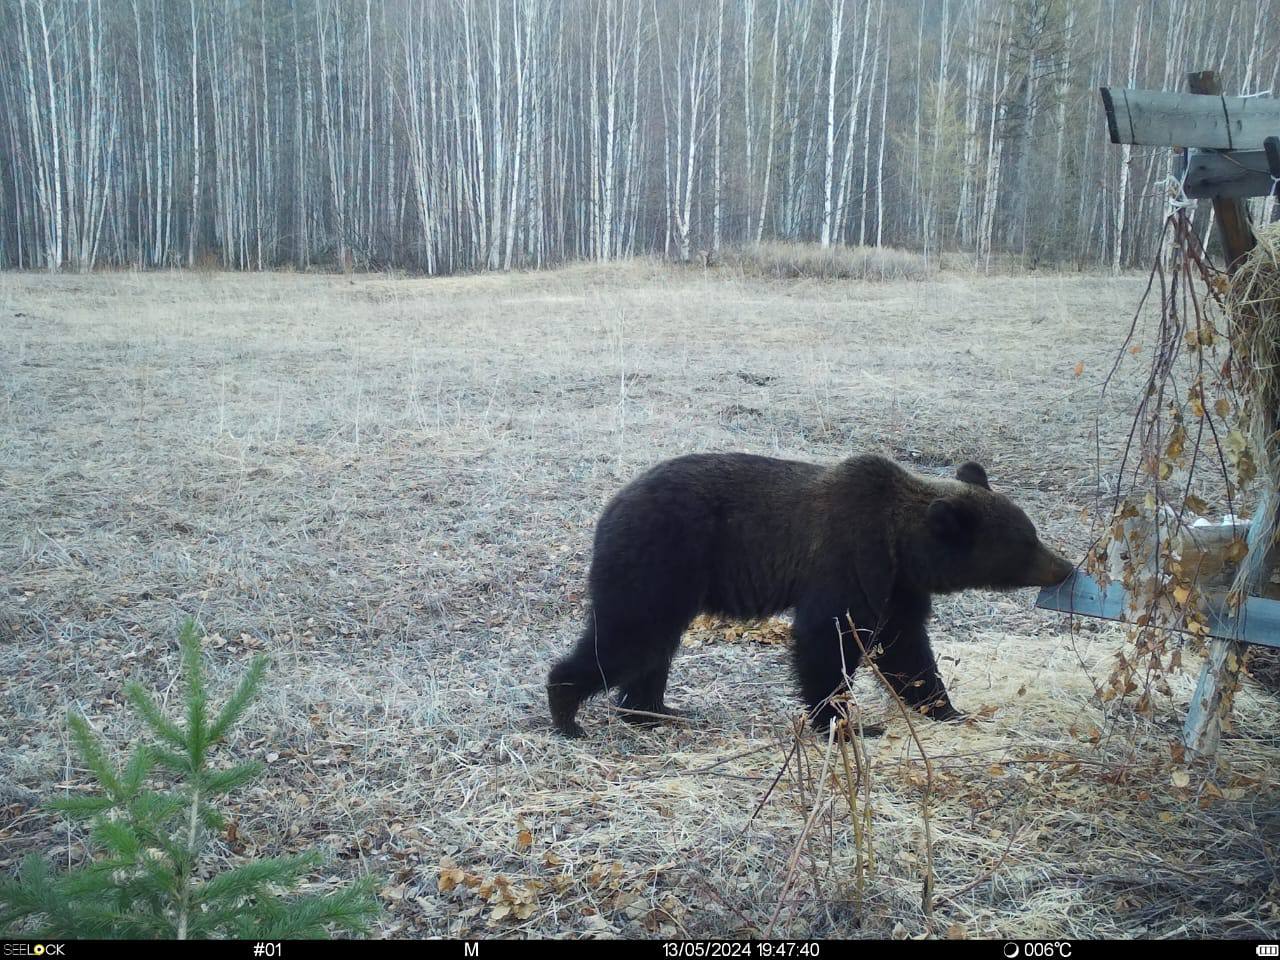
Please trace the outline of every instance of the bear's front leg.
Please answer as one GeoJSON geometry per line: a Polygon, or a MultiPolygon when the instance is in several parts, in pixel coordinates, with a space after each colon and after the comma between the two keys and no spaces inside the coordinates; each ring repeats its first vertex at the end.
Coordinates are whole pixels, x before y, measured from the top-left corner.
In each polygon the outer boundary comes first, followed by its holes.
{"type": "Polygon", "coordinates": [[[793,660],[802,695],[808,707],[812,726],[820,733],[826,733],[831,719],[840,719],[841,713],[831,700],[846,689],[846,674],[851,677],[861,658],[861,647],[852,637],[849,626],[850,604],[831,600],[821,595],[797,605],[793,630],[793,660]]]}
{"type": "Polygon", "coordinates": [[[898,619],[889,623],[879,639],[883,649],[875,660],[876,667],[901,699],[917,712],[936,720],[943,721],[964,719],[964,715],[953,707],[936,664],[924,623],[898,619]]]}

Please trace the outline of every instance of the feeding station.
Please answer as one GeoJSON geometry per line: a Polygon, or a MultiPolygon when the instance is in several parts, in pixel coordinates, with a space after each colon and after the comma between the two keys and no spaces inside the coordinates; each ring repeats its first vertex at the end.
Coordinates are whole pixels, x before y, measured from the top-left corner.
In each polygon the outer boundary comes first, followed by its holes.
{"type": "MultiPolygon", "coordinates": [[[[1212,71],[1190,74],[1187,93],[1113,88],[1100,88],[1112,143],[1139,146],[1181,148],[1176,171],[1187,199],[1211,199],[1228,273],[1232,275],[1257,243],[1243,199],[1271,195],[1280,178],[1280,101],[1266,97],[1224,97],[1219,79],[1212,71]]],[[[1248,549],[1235,582],[1243,599],[1233,605],[1224,598],[1205,603],[1208,649],[1182,733],[1186,747],[1206,755],[1216,750],[1222,716],[1227,712],[1243,666],[1246,644],[1280,648],[1280,601],[1266,597],[1277,558],[1277,529],[1280,500],[1276,478],[1263,468],[1258,481],[1264,485],[1247,534],[1248,549]]],[[[1129,598],[1123,585],[1115,579],[1104,587],[1082,570],[1060,585],[1042,590],[1036,606],[1068,613],[1128,622],[1129,598]]],[[[1261,433],[1268,447],[1280,436],[1280,409],[1264,410],[1261,433]]]]}

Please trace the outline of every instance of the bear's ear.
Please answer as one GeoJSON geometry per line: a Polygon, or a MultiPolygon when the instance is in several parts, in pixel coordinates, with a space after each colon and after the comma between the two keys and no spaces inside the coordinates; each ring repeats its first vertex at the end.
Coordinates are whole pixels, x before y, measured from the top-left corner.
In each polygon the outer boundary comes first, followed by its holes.
{"type": "Polygon", "coordinates": [[[953,543],[965,542],[973,538],[979,519],[978,514],[970,504],[958,497],[934,499],[927,509],[926,520],[930,532],[940,540],[953,543]]]}
{"type": "Polygon", "coordinates": [[[963,464],[958,468],[956,476],[960,481],[990,490],[989,482],[985,469],[978,463],[970,461],[963,464]]]}

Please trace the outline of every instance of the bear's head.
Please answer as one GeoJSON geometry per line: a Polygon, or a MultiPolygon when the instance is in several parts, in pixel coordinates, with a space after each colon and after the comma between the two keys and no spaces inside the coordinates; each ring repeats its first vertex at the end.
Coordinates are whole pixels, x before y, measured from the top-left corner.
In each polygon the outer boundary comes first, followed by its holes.
{"type": "Polygon", "coordinates": [[[922,545],[929,589],[941,593],[973,588],[1011,589],[1054,585],[1066,579],[1074,569],[1072,564],[1045,546],[1038,538],[1035,527],[1023,511],[1002,494],[991,490],[984,467],[970,461],[961,466],[955,475],[962,484],[930,501],[926,510],[922,545]]]}

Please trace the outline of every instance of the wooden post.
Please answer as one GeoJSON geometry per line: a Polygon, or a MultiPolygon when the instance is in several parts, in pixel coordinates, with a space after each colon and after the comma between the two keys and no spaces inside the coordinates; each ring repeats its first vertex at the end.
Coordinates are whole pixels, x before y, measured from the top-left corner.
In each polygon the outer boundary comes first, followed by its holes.
{"type": "MultiPolygon", "coordinates": [[[[1183,739],[1186,746],[1195,753],[1212,754],[1218,746],[1223,718],[1229,714],[1235,691],[1238,687],[1246,653],[1246,645],[1236,640],[1213,639],[1210,643],[1184,727],[1183,739]]],[[[1243,200],[1217,196],[1213,200],[1215,219],[1228,273],[1232,273],[1256,243],[1243,200]]],[[[1259,504],[1248,535],[1251,546],[1261,537],[1272,538],[1274,530],[1273,492],[1267,490],[1259,504]]],[[[1222,96],[1221,80],[1212,70],[1188,74],[1188,87],[1193,94],[1222,96]]],[[[1243,586],[1250,593],[1261,587],[1261,580],[1270,577],[1268,569],[1264,571],[1255,570],[1243,586]]]]}
{"type": "MultiPolygon", "coordinates": [[[[1243,200],[1215,196],[1213,200],[1216,223],[1223,249],[1227,273],[1232,273],[1238,263],[1254,246],[1255,240],[1249,221],[1248,212],[1243,200]]],[[[1188,86],[1192,94],[1222,96],[1221,80],[1213,70],[1188,74],[1188,86]]]]}

